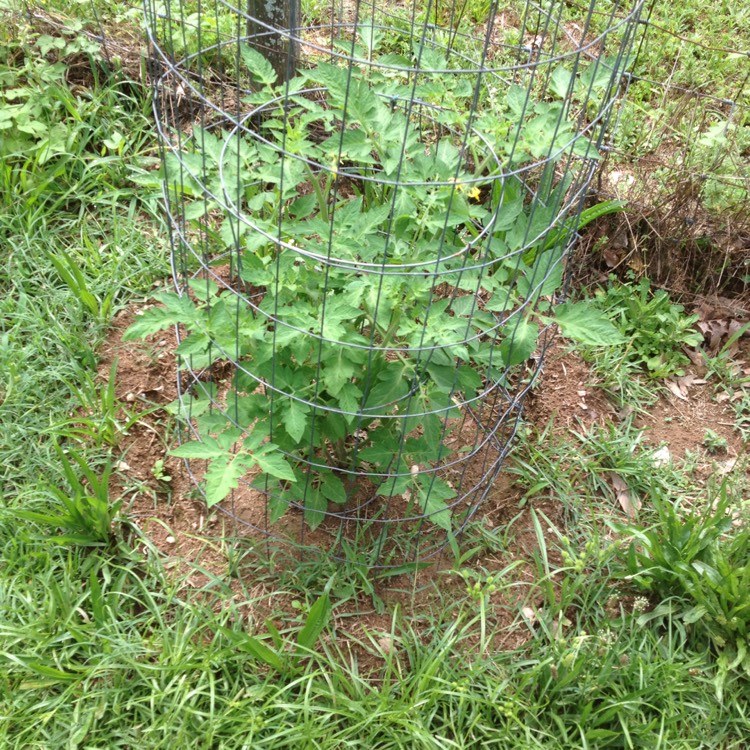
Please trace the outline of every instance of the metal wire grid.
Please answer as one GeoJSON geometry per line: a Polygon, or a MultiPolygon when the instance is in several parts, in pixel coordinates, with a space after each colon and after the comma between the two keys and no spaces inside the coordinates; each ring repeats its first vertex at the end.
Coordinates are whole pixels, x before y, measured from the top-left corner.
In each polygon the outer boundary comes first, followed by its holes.
{"type": "MultiPolygon", "coordinates": [[[[727,249],[732,237],[746,237],[750,224],[750,213],[740,207],[728,217],[707,215],[703,205],[703,188],[708,183],[750,195],[750,175],[745,164],[734,159],[730,162],[732,148],[718,148],[707,161],[696,154],[696,144],[713,117],[720,114],[725,120],[727,141],[733,147],[749,115],[750,50],[740,46],[710,45],[667,28],[666,18],[671,8],[669,4],[651,0],[638,21],[643,27],[638,46],[639,56],[661,48],[667,40],[678,40],[682,46],[682,59],[694,57],[698,52],[721,54],[734,61],[739,74],[735,92],[730,96],[718,96],[713,92],[718,80],[700,86],[674,83],[683,66],[681,58],[664,67],[664,76],[624,73],[630,84],[642,82],[658,92],[661,104],[678,99],[683,102],[684,117],[690,121],[685,130],[693,135],[671,148],[669,156],[657,153],[634,156],[630,145],[611,145],[604,150],[614,154],[618,163],[633,161],[633,174],[640,189],[633,195],[628,195],[628,222],[632,224],[645,217],[643,244],[653,250],[652,256],[665,244],[677,247],[710,241],[718,247],[727,249]],[[703,187],[697,191],[687,189],[694,183],[703,187]]],[[[105,59],[111,66],[136,57],[136,50],[111,32],[108,23],[100,17],[95,0],[90,5],[93,28],[76,28],[77,32],[100,44],[105,59]]],[[[52,31],[69,29],[68,20],[58,14],[54,16],[34,3],[27,3],[25,12],[30,21],[52,31]]],[[[471,39],[471,35],[459,29],[467,3],[457,3],[452,16],[457,25],[452,32],[456,40],[471,39]]],[[[665,139],[676,124],[662,116],[652,127],[654,140],[665,139]]],[[[616,198],[617,193],[600,181],[597,191],[602,198],[616,198]]],[[[577,44],[579,28],[563,26],[561,33],[577,44]]],[[[591,10],[592,19],[608,19],[612,11],[596,7],[591,10]]],[[[589,5],[570,0],[566,7],[586,15],[589,5]]],[[[199,24],[196,18],[181,18],[182,27],[197,32],[199,24]]],[[[218,34],[223,41],[231,43],[234,34],[218,34]]],[[[129,65],[131,75],[139,75],[138,66],[129,65]]],[[[154,5],[148,12],[151,19],[157,17],[154,5]]],[[[738,144],[737,159],[741,159],[742,147],[738,144]]],[[[223,62],[219,61],[217,71],[221,73],[223,62]]],[[[649,272],[658,274],[659,269],[653,267],[649,272]]],[[[526,52],[531,53],[532,45],[526,45],[526,52]]],[[[600,177],[607,172],[606,168],[598,173],[600,177]]],[[[511,47],[500,42],[499,47],[511,47]]]]}
{"type": "Polygon", "coordinates": [[[587,268],[594,273],[623,271],[629,267],[648,276],[661,287],[689,296],[692,289],[696,298],[717,294],[744,299],[750,287],[750,210],[750,174],[748,125],[750,121],[750,49],[703,43],[667,28],[664,14],[670,10],[654,2],[641,21],[648,29],[639,41],[638,57],[647,57],[671,44],[678,43],[676,56],[664,59],[663,78],[645,74],[642,64],[626,74],[630,87],[640,86],[639,97],[647,90],[647,101],[658,102],[645,128],[633,134],[623,127],[608,148],[593,194],[602,199],[626,199],[627,212],[611,220],[608,235],[620,244],[627,235],[626,249],[598,264],[588,257],[587,268]],[[702,69],[703,74],[713,73],[713,77],[701,84],[688,79],[690,84],[681,83],[689,69],[685,62],[705,55],[720,55],[731,64],[731,84],[718,80],[710,65],[702,69]],[[615,173],[626,178],[624,189],[611,180],[615,173]],[[731,92],[719,96],[716,89],[731,92]]]}
{"type": "MultiPolygon", "coordinates": [[[[444,27],[430,22],[432,5],[428,2],[421,20],[415,6],[406,17],[393,5],[358,2],[351,8],[331,8],[330,22],[293,29],[273,29],[228,3],[218,1],[193,13],[180,1],[145,8],[155,76],[155,114],[164,153],[166,207],[172,229],[174,279],[179,294],[212,282],[221,293],[206,299],[208,310],[217,298],[234,306],[236,334],[233,346],[212,338],[209,368],[197,367],[191,354],[182,358],[178,384],[188,438],[202,439],[193,408],[201,400],[244,434],[254,426],[241,418],[240,400],[258,391],[267,398],[271,440],[284,429],[278,415],[294,407],[312,414],[309,437],[295,449],[278,447],[305,485],[302,496],[289,494],[289,483],[264,480],[262,509],[247,507],[246,498],[259,490],[247,480],[218,508],[254,532],[308,549],[308,540],[333,557],[360,555],[369,567],[396,567],[434,557],[469,523],[490,491],[517,428],[522,401],[536,377],[549,339],[544,328],[535,355],[519,369],[508,354],[550,280],[562,274],[584,199],[619,98],[643,3],[633,2],[626,13],[618,2],[598,34],[590,28],[594,2],[589,7],[580,43],[574,47],[560,30],[562,3],[526,4],[520,15],[519,44],[496,42],[493,37],[497,6],[493,4],[484,34],[478,38],[457,30],[454,6],[444,27]],[[259,103],[257,88],[240,67],[241,45],[265,47],[270,36],[278,36],[290,56],[302,50],[302,67],[321,56],[348,71],[343,107],[330,131],[340,139],[334,166],[292,151],[287,140],[300,98],[318,102],[328,94],[324,85],[290,89],[289,80],[259,103]],[[266,149],[278,162],[278,196],[284,196],[284,179],[295,163],[327,187],[328,235],[290,240],[282,209],[277,211],[274,225],[259,220],[247,204],[239,155],[244,143],[266,149]],[[403,133],[395,170],[376,164],[346,164],[347,103],[360,70],[370,77],[396,75],[406,82],[388,102],[403,133]],[[394,256],[394,218],[398,197],[410,191],[448,192],[446,217],[433,238],[435,252],[427,258],[400,260],[394,256]],[[355,194],[364,195],[369,187],[389,196],[390,212],[377,231],[383,254],[369,261],[356,252],[344,258],[337,234],[347,226],[335,223],[355,194]],[[513,159],[523,146],[524,120],[550,93],[555,66],[567,62],[572,74],[547,151],[531,160],[513,159]],[[378,335],[377,318],[393,279],[424,283],[416,337],[396,343],[378,335]],[[325,357],[332,351],[367,355],[358,404],[353,409],[331,399],[322,386],[325,357]],[[278,304],[283,262],[288,260],[312,274],[322,304],[316,325],[295,323],[295,308],[278,304]],[[368,323],[333,336],[326,333],[326,308],[364,279],[377,293],[368,323]],[[409,138],[418,140],[426,152],[443,138],[457,145],[452,177],[408,178],[409,138]],[[480,126],[488,124],[480,106],[513,86],[524,93],[502,155],[480,126]],[[366,16],[370,32],[406,36],[413,53],[408,63],[361,53],[357,43],[366,16]],[[493,249],[495,227],[504,222],[512,186],[519,190],[528,222],[516,247],[499,253],[493,249]],[[488,208],[484,223],[474,222],[474,232],[453,233],[449,212],[461,193],[482,188],[488,208]],[[248,309],[274,344],[270,372],[241,351],[239,329],[248,309]],[[470,106],[463,119],[446,116],[445,99],[425,101],[422,82],[468,81],[470,106]],[[408,385],[392,399],[372,404],[367,395],[377,391],[377,369],[400,359],[409,361],[408,385]],[[316,508],[315,531],[308,527],[308,492],[314,493],[321,473],[334,474],[346,486],[346,502],[316,508]],[[295,366],[281,339],[314,349],[310,386],[294,389],[278,372],[295,366]],[[272,284],[253,286],[245,246],[248,235],[271,247],[272,284]],[[453,361],[452,382],[446,399],[418,403],[432,364],[453,361]],[[438,444],[431,461],[414,464],[406,447],[429,421],[438,419],[438,444]],[[343,458],[314,436],[317,422],[331,417],[348,423],[343,458]],[[460,303],[466,320],[450,341],[432,339],[429,326],[436,316],[451,316],[460,303]],[[574,96],[572,83],[584,59],[607,72],[604,89],[594,93],[593,74],[588,89],[574,96]],[[385,424],[396,446],[392,457],[379,463],[360,457],[385,424]],[[484,283],[503,267],[509,278],[488,315],[484,283]],[[483,347],[482,363],[472,363],[480,379],[473,388],[460,383],[471,347],[483,347]],[[213,134],[222,139],[217,183],[205,156],[213,134]],[[230,228],[231,241],[221,248],[209,223],[214,210],[230,228]],[[272,112],[282,118],[281,137],[273,140],[262,127],[272,112]],[[450,497],[430,505],[435,483],[450,487],[450,497]],[[202,47],[206,18],[211,29],[232,27],[234,33],[218,32],[202,47]],[[272,524],[268,506],[277,501],[288,511],[272,524]],[[529,269],[523,260],[538,253],[545,260],[529,269]],[[483,170],[471,174],[477,152],[483,155],[483,170]],[[524,276],[525,297],[510,294],[524,276]],[[233,389],[216,377],[229,368],[233,389]],[[381,491],[409,481],[405,492],[381,491]],[[435,50],[442,56],[438,65],[428,65],[435,50]],[[423,502],[413,501],[417,486],[423,490],[423,502]],[[574,119],[575,130],[565,131],[566,119],[574,119]],[[248,36],[250,26],[264,30],[248,36]],[[329,44],[319,42],[325,29],[329,44]],[[533,223],[546,210],[545,221],[533,223]]],[[[205,463],[193,461],[189,468],[200,489],[205,463]]]]}

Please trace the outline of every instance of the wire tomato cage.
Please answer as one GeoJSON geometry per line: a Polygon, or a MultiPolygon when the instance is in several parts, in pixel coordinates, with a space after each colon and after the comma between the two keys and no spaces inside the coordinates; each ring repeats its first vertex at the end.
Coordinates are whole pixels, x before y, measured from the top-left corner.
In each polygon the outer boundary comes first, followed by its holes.
{"type": "Polygon", "coordinates": [[[563,2],[491,4],[482,10],[466,4],[363,2],[331,4],[166,1],[145,4],[156,121],[162,149],[164,204],[170,223],[175,290],[141,320],[142,333],[176,324],[182,443],[173,453],[183,457],[205,503],[230,516],[248,536],[378,568],[399,568],[434,558],[475,519],[513,443],[524,398],[536,380],[551,336],[552,308],[565,293],[567,265],[594,170],[609,142],[625,92],[641,27],[642,2],[592,2],[571,9],[563,2]]]}

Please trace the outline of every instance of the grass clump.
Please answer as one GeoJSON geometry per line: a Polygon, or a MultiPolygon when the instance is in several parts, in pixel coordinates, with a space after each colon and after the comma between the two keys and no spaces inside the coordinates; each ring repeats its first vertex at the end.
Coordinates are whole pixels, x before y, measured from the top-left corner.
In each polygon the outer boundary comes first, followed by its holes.
{"type": "Polygon", "coordinates": [[[750,564],[750,531],[745,522],[733,509],[736,501],[723,481],[715,502],[708,502],[703,508],[683,509],[658,494],[653,497],[654,523],[650,527],[628,529],[633,536],[624,564],[628,580],[658,600],[658,606],[641,620],[641,624],[667,616],[681,620],[690,639],[714,651],[717,659],[714,680],[718,701],[722,699],[727,679],[750,676],[750,656],[747,651],[750,619],[750,564]]]}

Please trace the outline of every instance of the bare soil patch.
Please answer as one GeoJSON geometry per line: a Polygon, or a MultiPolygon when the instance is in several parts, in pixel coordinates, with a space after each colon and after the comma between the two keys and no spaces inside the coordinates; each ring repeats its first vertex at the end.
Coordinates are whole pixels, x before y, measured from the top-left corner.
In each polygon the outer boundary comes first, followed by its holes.
{"type": "Polygon", "coordinates": [[[706,454],[708,448],[704,444],[707,432],[711,431],[727,442],[727,451],[717,451],[725,456],[737,456],[742,448],[742,440],[735,428],[734,411],[725,403],[717,403],[713,396],[713,388],[708,384],[700,384],[688,390],[689,395],[683,400],[673,395],[664,396],[652,409],[651,413],[638,419],[636,424],[644,429],[644,439],[653,446],[665,445],[669,450],[671,455],[676,458],[685,458],[689,452],[706,454]]]}
{"type": "Polygon", "coordinates": [[[525,414],[528,420],[540,428],[553,421],[555,431],[563,431],[582,424],[586,426],[604,421],[613,414],[613,408],[601,391],[596,388],[596,379],[590,368],[570,347],[562,338],[556,338],[546,353],[540,375],[526,403],[525,414]]]}

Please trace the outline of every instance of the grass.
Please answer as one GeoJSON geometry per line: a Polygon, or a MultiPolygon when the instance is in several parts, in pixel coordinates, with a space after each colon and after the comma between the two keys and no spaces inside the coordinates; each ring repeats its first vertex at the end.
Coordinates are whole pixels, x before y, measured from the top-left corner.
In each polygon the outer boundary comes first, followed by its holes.
{"type": "MultiPolygon", "coordinates": [[[[76,135],[51,159],[34,147],[2,153],[0,239],[4,249],[0,278],[0,747],[29,749],[66,748],[412,748],[745,748],[750,687],[740,664],[731,667],[716,639],[711,587],[697,585],[679,564],[696,557],[654,560],[668,533],[707,532],[711,543],[700,551],[700,563],[743,569],[749,548],[743,527],[726,528],[726,516],[712,507],[715,494],[690,480],[679,466],[656,466],[632,422],[560,435],[528,429],[512,463],[522,500],[512,521],[498,530],[475,524],[461,547],[468,555],[431,589],[430,604],[410,615],[413,591],[403,590],[400,607],[378,601],[378,589],[355,570],[323,562],[263,574],[237,554],[232,577],[209,576],[199,591],[186,580],[194,571],[177,573],[122,510],[116,516],[112,538],[100,547],[64,541],[35,514],[58,512],[77,489],[55,447],[58,442],[79,451],[93,476],[102,476],[115,456],[118,430],[129,418],[96,379],[97,350],[112,314],[168,275],[168,252],[155,199],[134,181],[156,155],[148,102],[127,80],[103,77],[74,93],[63,79],[43,88],[37,67],[26,69],[24,83],[42,92],[43,115],[76,135]],[[328,590],[334,608],[313,648],[300,647],[314,602],[328,590]],[[618,512],[611,475],[622,476],[644,504],[632,521],[618,512]],[[108,437],[98,443],[71,431],[70,418],[84,408],[92,431],[108,437]],[[102,155],[101,143],[115,132],[127,134],[127,148],[102,155]],[[354,627],[352,601],[382,614],[354,627]],[[639,549],[648,559],[632,558],[630,540],[647,539],[639,549]],[[296,601],[294,617],[279,603],[283,595],[296,601]],[[283,657],[276,668],[258,644],[283,657]],[[699,603],[707,613],[685,617],[699,603]]],[[[620,394],[623,405],[642,402],[655,388],[613,360],[610,389],[620,394]]],[[[2,41],[10,62],[39,60],[30,29],[21,24],[2,41]]],[[[718,391],[741,392],[740,377],[724,358],[712,369],[718,391]]],[[[732,479],[721,487],[725,502],[741,503],[745,487],[732,479]]],[[[746,590],[728,575],[739,616],[746,621],[746,590]]]]}
{"type": "Polygon", "coordinates": [[[580,619],[561,637],[540,628],[527,649],[490,658],[477,648],[476,635],[482,617],[460,602],[425,628],[395,627],[389,653],[372,637],[362,647],[379,661],[374,680],[337,641],[326,642],[291,680],[261,668],[232,641],[215,633],[219,628],[236,626],[236,607],[217,615],[210,608],[179,596],[180,582],[158,574],[158,564],[96,555],[72,564],[65,553],[28,554],[39,542],[23,536],[3,547],[13,615],[4,620],[1,631],[6,650],[5,715],[0,736],[7,747],[105,746],[110,747],[310,747],[479,747],[483,741],[498,747],[598,747],[629,735],[635,747],[686,747],[707,725],[727,738],[743,736],[739,720],[733,729],[733,700],[724,707],[712,700],[705,655],[686,649],[681,624],[668,622],[658,629],[641,627],[632,612],[621,611],[597,631],[583,631],[592,621],[580,619]],[[147,578],[141,574],[144,563],[151,569],[147,578]],[[37,723],[21,719],[36,715],[37,723]]]}

